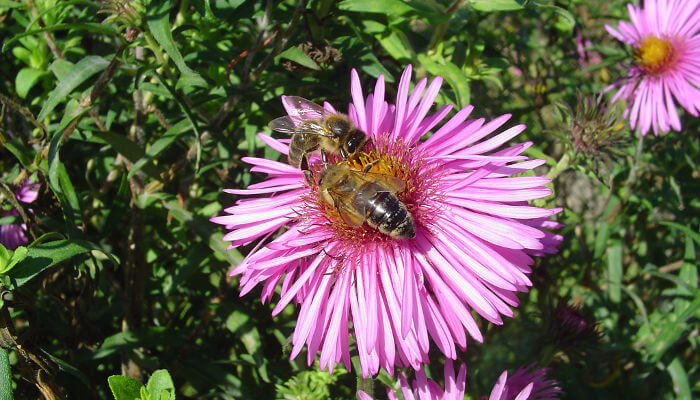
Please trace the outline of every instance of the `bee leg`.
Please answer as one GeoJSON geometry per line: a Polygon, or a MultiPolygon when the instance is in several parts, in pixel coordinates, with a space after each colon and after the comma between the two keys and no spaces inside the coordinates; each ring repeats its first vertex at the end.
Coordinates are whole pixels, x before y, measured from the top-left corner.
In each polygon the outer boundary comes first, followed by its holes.
{"type": "Polygon", "coordinates": [[[327,153],[323,150],[320,151],[321,157],[321,158],[324,168],[327,168],[328,166],[328,158],[327,153]]]}
{"type": "Polygon", "coordinates": [[[346,151],[343,147],[340,147],[339,152],[342,158],[345,160],[348,158],[348,155],[346,151]]]}
{"type": "Polygon", "coordinates": [[[303,173],[308,186],[312,186],[313,182],[314,182],[313,177],[313,175],[310,169],[307,158],[307,154],[303,154],[301,158],[301,162],[300,167],[303,173]]]}
{"type": "Polygon", "coordinates": [[[369,172],[373,166],[377,164],[379,161],[379,159],[376,160],[364,166],[363,170],[363,174],[365,174],[369,172]]]}
{"type": "Polygon", "coordinates": [[[303,172],[305,177],[306,183],[307,181],[308,186],[312,186],[314,182],[312,172],[309,170],[304,170],[303,172]]]}

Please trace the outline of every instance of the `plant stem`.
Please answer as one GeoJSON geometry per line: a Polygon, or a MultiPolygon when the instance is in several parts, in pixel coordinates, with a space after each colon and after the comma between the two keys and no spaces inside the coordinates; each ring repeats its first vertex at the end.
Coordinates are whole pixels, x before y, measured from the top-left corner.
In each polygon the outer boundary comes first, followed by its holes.
{"type": "Polygon", "coordinates": [[[547,173],[546,177],[552,181],[553,181],[564,171],[570,166],[571,158],[569,151],[564,153],[564,154],[553,168],[547,173]]]}
{"type": "Polygon", "coordinates": [[[9,358],[9,350],[0,347],[0,400],[13,400],[12,385],[12,377],[9,358]]]}
{"type": "Polygon", "coordinates": [[[626,203],[630,196],[630,190],[632,185],[636,179],[636,173],[638,169],[642,151],[643,149],[643,142],[644,136],[640,134],[638,139],[636,148],[635,153],[633,165],[631,166],[629,174],[624,186],[623,199],[623,203],[626,203]]]}

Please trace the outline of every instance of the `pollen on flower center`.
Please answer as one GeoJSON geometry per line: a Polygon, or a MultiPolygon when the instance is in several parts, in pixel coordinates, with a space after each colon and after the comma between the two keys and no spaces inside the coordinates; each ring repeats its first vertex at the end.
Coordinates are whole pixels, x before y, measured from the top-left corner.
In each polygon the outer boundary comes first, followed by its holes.
{"type": "MultiPolygon", "coordinates": [[[[378,139],[355,158],[344,162],[335,156],[330,160],[329,169],[338,163],[345,162],[350,169],[359,174],[367,174],[367,180],[392,187],[396,184],[400,186],[394,194],[399,201],[404,204],[416,227],[425,226],[430,219],[431,204],[436,196],[436,185],[437,175],[432,165],[417,154],[416,149],[406,145],[400,140],[388,140],[378,139]]],[[[390,244],[398,240],[370,226],[366,221],[360,226],[353,226],[344,219],[336,204],[329,204],[328,199],[324,200],[322,191],[324,190],[318,182],[325,168],[319,164],[312,167],[315,182],[304,202],[308,205],[306,212],[310,215],[322,215],[328,228],[335,232],[336,239],[343,241],[352,248],[354,244],[365,245],[369,243],[382,244],[390,244]]]]}
{"type": "Polygon", "coordinates": [[[636,50],[640,65],[648,72],[652,74],[657,74],[663,72],[669,68],[673,64],[675,54],[673,45],[669,41],[650,36],[643,40],[641,44],[636,50]]]}

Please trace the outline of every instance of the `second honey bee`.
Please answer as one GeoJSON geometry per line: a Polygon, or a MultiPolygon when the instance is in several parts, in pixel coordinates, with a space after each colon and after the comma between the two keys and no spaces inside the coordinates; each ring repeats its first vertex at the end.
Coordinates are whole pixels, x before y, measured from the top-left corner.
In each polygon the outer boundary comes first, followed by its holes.
{"type": "Polygon", "coordinates": [[[405,204],[396,197],[396,193],[405,189],[405,183],[394,176],[368,172],[372,164],[367,165],[363,172],[352,168],[346,163],[342,162],[325,167],[321,172],[319,179],[319,188],[322,199],[336,209],[344,222],[352,227],[359,227],[364,223],[384,234],[397,239],[409,239],[415,237],[416,233],[414,221],[405,204]]]}
{"type": "Polygon", "coordinates": [[[320,149],[323,163],[328,164],[326,152],[340,155],[344,159],[352,158],[360,152],[367,140],[367,136],[361,131],[357,130],[353,123],[343,114],[329,112],[319,105],[298,96],[287,96],[284,100],[291,108],[290,115],[274,119],[268,125],[272,130],[293,135],[289,148],[288,159],[290,164],[301,169],[305,173],[307,180],[311,179],[308,159],[313,151],[320,149]]]}

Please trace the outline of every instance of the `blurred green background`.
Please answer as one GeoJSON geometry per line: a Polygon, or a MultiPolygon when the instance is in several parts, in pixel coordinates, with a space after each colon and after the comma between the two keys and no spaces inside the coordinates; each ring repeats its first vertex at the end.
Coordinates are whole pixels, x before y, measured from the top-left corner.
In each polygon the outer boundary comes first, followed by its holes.
{"type": "MultiPolygon", "coordinates": [[[[382,73],[388,82],[387,97],[393,103],[401,70],[410,63],[418,77],[440,75],[446,79],[436,104],[475,105],[472,117],[492,118],[508,112],[529,128],[515,140],[534,142],[527,155],[548,160],[537,172],[553,176],[555,195],[540,204],[566,207],[559,217],[565,239],[558,254],[538,260],[532,276],[534,287],[502,327],[479,321],[486,343],[470,342],[468,351],[459,358],[468,364],[468,394],[487,396],[501,371],[536,362],[550,368],[569,399],[689,399],[700,394],[697,255],[700,238],[699,120],[682,113],[683,131],[639,139],[620,123],[620,108],[590,101],[587,107],[577,107],[577,96],[596,94],[625,74],[619,64],[632,56],[603,29],[628,17],[624,1],[400,0],[288,1],[196,0],[173,1],[0,0],[0,101],[0,181],[3,211],[15,206],[8,199],[28,177],[41,184],[38,200],[30,205],[28,255],[1,273],[0,336],[8,358],[0,357],[0,381],[11,383],[14,398],[112,398],[107,377],[120,374],[145,382],[152,376],[180,398],[353,399],[356,387],[355,371],[337,370],[332,376],[305,365],[305,354],[288,361],[296,310],[291,306],[273,320],[270,306],[259,303],[260,288],[239,299],[236,279],[225,276],[252,246],[226,251],[222,228],[207,221],[237,199],[220,191],[261,180],[240,159],[245,156],[279,157],[255,136],[268,131],[267,122],[283,113],[279,95],[292,94],[347,109],[350,69],[356,68],[366,89],[382,73]],[[588,328],[581,331],[562,323],[562,315],[580,319],[588,328]],[[581,148],[581,134],[592,140],[581,148]]],[[[437,351],[430,366],[434,380],[442,381],[442,362],[437,351]]],[[[393,382],[384,372],[377,380],[377,398],[384,396],[381,382],[393,382]]],[[[9,216],[2,224],[23,222],[9,216]]]]}

